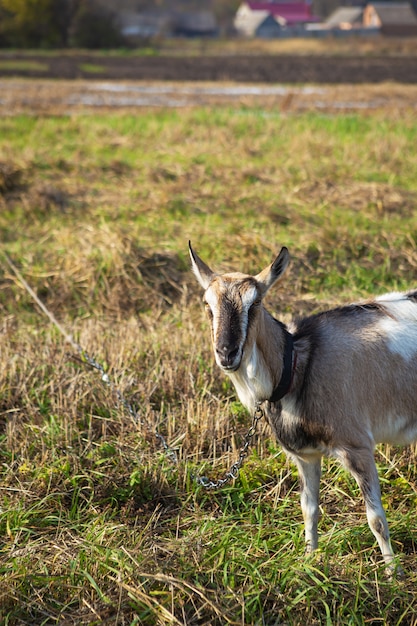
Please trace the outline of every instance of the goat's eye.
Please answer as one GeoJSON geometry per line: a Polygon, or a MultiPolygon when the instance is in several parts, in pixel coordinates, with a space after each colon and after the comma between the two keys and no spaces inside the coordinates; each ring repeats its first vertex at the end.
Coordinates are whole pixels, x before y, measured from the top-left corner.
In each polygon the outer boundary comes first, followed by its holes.
{"type": "Polygon", "coordinates": [[[248,312],[248,318],[251,322],[254,318],[258,309],[259,309],[261,303],[261,299],[260,298],[256,298],[251,305],[248,312]]]}
{"type": "Polygon", "coordinates": [[[213,317],[213,314],[209,304],[206,302],[204,302],[205,309],[210,319],[211,318],[213,317]]]}

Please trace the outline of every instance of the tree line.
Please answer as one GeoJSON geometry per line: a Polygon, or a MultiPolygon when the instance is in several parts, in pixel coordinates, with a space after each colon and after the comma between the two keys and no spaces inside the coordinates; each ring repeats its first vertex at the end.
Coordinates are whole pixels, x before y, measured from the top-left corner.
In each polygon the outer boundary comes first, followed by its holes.
{"type": "Polygon", "coordinates": [[[118,27],[117,14],[97,3],[93,0],[0,0],[0,48],[64,48],[71,47],[94,48],[109,48],[121,46],[125,43],[118,27]]]}

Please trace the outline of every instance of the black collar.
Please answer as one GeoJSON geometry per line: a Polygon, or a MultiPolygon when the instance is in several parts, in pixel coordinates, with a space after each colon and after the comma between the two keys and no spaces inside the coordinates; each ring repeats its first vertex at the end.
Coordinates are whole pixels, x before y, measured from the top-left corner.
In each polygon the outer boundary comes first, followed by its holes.
{"type": "Polygon", "coordinates": [[[274,403],[282,399],[289,391],[291,386],[293,375],[293,336],[283,326],[283,330],[285,337],[285,342],[283,358],[283,368],[281,378],[277,386],[269,399],[269,402],[274,403]]]}

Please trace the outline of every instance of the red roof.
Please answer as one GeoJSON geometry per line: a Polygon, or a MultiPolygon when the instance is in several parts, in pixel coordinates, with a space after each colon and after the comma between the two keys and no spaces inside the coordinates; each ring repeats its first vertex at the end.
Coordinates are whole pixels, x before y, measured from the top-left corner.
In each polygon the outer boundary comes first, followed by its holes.
{"type": "Polygon", "coordinates": [[[315,21],[318,19],[311,14],[311,4],[300,2],[248,2],[247,4],[252,11],[266,11],[272,15],[284,18],[288,24],[294,24],[302,22],[315,21]]]}

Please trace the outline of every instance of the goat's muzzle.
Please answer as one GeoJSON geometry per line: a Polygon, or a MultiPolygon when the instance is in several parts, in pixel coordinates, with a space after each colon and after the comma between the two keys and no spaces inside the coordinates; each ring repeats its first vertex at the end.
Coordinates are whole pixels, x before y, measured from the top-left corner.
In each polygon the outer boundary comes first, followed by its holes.
{"type": "Polygon", "coordinates": [[[216,355],[219,366],[223,369],[227,371],[235,371],[239,368],[241,360],[240,350],[239,347],[223,345],[216,347],[216,355]]]}

